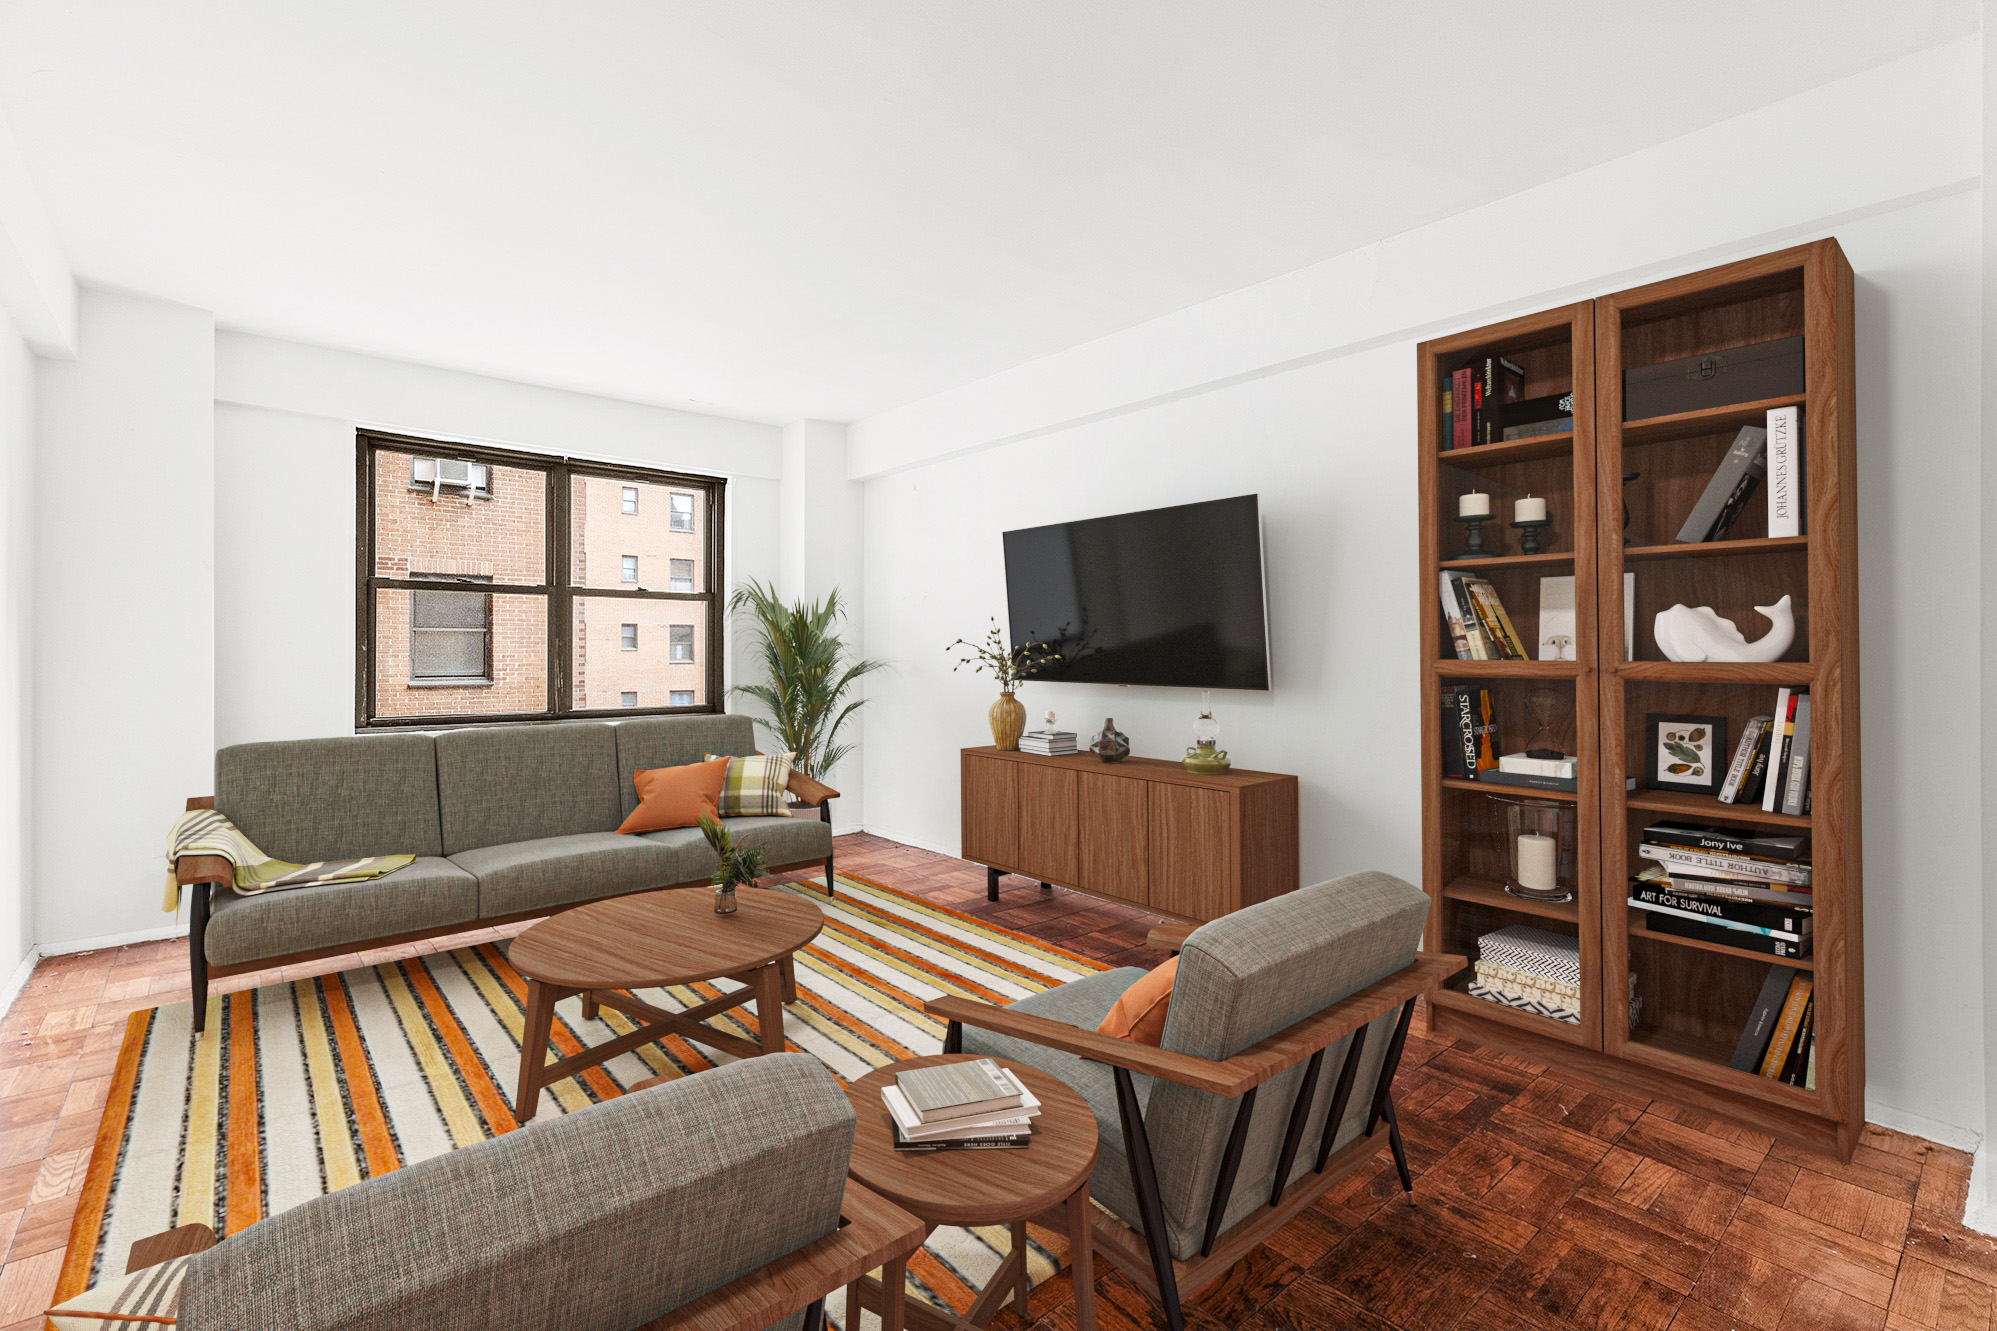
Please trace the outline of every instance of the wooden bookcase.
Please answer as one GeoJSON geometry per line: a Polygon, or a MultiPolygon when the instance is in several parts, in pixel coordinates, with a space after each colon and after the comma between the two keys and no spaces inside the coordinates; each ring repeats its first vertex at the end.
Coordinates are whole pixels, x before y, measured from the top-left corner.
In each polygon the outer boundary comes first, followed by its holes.
{"type": "Polygon", "coordinates": [[[1424,343],[1419,348],[1424,883],[1432,898],[1427,946],[1474,956],[1477,935],[1516,922],[1577,936],[1582,960],[1583,1021],[1578,1027],[1485,1002],[1466,993],[1467,971],[1436,999],[1432,1027],[1503,1047],[1610,1084],[1689,1105],[1847,1160],[1863,1126],[1863,1003],[1851,267],[1832,239],[1424,343]],[[1815,909],[1813,954],[1796,962],[1649,932],[1625,901],[1643,825],[1659,817],[1811,832],[1815,909]],[[1499,787],[1443,778],[1438,687],[1453,680],[1492,688],[1505,751],[1526,742],[1525,694],[1546,685],[1572,694],[1571,751],[1579,754],[1577,900],[1560,906],[1524,901],[1502,892],[1506,849],[1499,787]],[[1812,812],[1799,818],[1643,786],[1646,721],[1651,713],[1726,716],[1729,750],[1748,717],[1769,713],[1780,685],[1807,685],[1812,696],[1812,812]],[[1806,535],[1770,540],[1759,491],[1724,542],[1680,545],[1673,537],[1738,429],[1782,405],[1803,406],[1807,488],[1806,535]],[[1803,394],[1635,421],[1622,419],[1626,369],[1800,334],[1806,340],[1803,394]],[[1458,662],[1439,614],[1438,576],[1450,568],[1475,569],[1494,583],[1529,647],[1536,639],[1540,576],[1572,572],[1576,579],[1577,662],[1458,662]],[[1455,367],[1498,352],[1526,367],[1526,397],[1573,389],[1574,433],[1445,452],[1439,390],[1455,367]],[[1812,972],[1817,1026],[1817,1087],[1808,1091],[1731,1069],[1729,1058],[1770,963],[1812,972]],[[1774,664],[1668,662],[1651,636],[1655,614],[1676,603],[1711,606],[1755,639],[1768,627],[1753,609],[1788,593],[1796,606],[1797,642],[1774,664]],[[1492,494],[1496,551],[1474,560],[1451,558],[1464,545],[1455,500],[1474,488],[1492,494]],[[1540,554],[1520,555],[1507,521],[1512,500],[1529,492],[1547,497],[1556,536],[1540,554]],[[1624,653],[1624,572],[1634,572],[1633,652],[1624,653]],[[1633,1026],[1625,997],[1633,971],[1642,1009],[1633,1026]]]}

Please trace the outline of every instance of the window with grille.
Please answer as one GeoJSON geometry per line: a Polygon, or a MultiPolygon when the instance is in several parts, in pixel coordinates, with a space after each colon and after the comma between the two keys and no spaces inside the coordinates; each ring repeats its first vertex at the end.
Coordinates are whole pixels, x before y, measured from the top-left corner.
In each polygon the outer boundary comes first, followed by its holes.
{"type": "Polygon", "coordinates": [[[725,483],[716,479],[408,437],[358,430],[356,720],[358,729],[450,725],[670,709],[723,710],[720,648],[725,483]],[[623,523],[622,518],[649,513],[647,523],[623,523]]]}

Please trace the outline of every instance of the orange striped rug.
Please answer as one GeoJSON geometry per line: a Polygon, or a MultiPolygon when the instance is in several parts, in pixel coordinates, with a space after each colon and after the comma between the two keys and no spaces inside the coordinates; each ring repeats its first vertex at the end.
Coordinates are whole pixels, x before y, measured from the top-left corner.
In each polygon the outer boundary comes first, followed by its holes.
{"type": "MultiPolygon", "coordinates": [[[[510,1092],[517,1074],[525,984],[498,947],[488,944],[211,998],[204,1037],[194,1038],[189,1004],[139,1011],[131,1015],[62,1269],[57,1301],[121,1271],[136,1238],[198,1220],[225,1234],[327,1192],[515,1129],[510,1092]]],[[[844,1082],[886,1062],[940,1049],[943,1024],[919,1011],[924,998],[951,993],[1004,1003],[1101,968],[1100,964],[872,882],[841,874],[838,898],[802,883],[775,888],[805,894],[826,913],[825,930],[797,959],[798,1002],[787,1006],[789,1047],[816,1055],[844,1082]]],[[[984,1230],[939,1228],[910,1265],[912,1294],[964,1310],[1010,1247],[1003,1226],[984,1230]]],[[[540,1116],[583,1109],[649,1077],[697,1072],[727,1058],[673,1036],[544,1089],[540,1116]]],[[[560,1057],[628,1032],[634,1023],[609,1008],[585,1022],[577,998],[559,1004],[550,1052],[560,1057]]],[[[725,981],[636,991],[647,1003],[685,1009],[738,986],[725,981]]],[[[1066,1262],[1060,1239],[1037,1233],[1030,1265],[1036,1284],[1066,1262]]],[[[735,1009],[718,1021],[753,1041],[758,1033],[752,1009],[735,1009]]]]}

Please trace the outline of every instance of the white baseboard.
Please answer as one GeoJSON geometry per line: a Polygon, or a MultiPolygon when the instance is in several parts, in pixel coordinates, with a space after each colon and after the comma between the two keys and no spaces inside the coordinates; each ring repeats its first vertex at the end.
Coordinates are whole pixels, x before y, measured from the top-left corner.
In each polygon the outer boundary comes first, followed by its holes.
{"type": "Polygon", "coordinates": [[[1962,1223],[1966,1227],[1981,1233],[1997,1235],[1997,1186],[1993,1185],[1989,1148],[1987,1141],[1974,1151],[1966,1205],[1962,1223]]]}
{"type": "Polygon", "coordinates": [[[40,948],[32,943],[12,975],[0,987],[0,1016],[8,1012],[29,979],[42,955],[40,948]]]}
{"type": "Polygon", "coordinates": [[[113,948],[132,944],[186,936],[189,927],[184,923],[176,923],[152,929],[39,945],[40,956],[64,955],[113,948]]]}
{"type": "Polygon", "coordinates": [[[934,844],[924,839],[899,833],[890,829],[869,823],[862,828],[856,828],[852,830],[864,830],[884,839],[954,858],[960,858],[959,847],[934,844]]]}
{"type": "Polygon", "coordinates": [[[1962,1151],[1975,1153],[1983,1142],[1977,1132],[1873,1100],[1866,1103],[1866,1121],[1962,1151]]]}

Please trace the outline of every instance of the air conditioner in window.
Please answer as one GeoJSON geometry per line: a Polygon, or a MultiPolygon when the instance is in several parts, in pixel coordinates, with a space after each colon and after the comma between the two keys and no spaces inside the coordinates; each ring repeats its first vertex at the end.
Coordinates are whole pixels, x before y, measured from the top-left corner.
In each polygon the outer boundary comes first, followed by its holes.
{"type": "Polygon", "coordinates": [[[413,459],[412,480],[418,484],[430,484],[433,501],[445,490],[465,494],[468,504],[473,493],[488,492],[488,470],[486,464],[460,459],[417,457],[413,459]]]}

